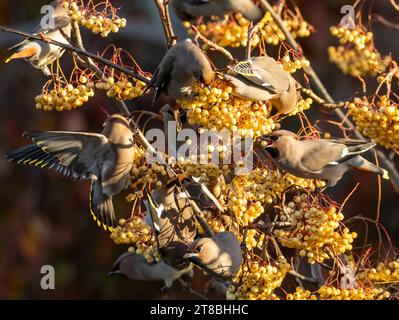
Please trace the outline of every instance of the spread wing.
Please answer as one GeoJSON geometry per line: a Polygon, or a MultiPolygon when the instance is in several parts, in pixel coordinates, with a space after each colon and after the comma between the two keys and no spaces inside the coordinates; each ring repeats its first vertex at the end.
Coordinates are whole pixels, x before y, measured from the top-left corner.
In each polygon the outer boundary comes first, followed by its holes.
{"type": "Polygon", "coordinates": [[[8,156],[11,161],[31,165],[38,165],[45,167],[52,168],[60,172],[64,172],[68,176],[78,176],[82,178],[88,178],[91,174],[98,175],[98,169],[105,155],[113,152],[112,148],[107,139],[104,135],[90,133],[56,132],[28,131],[23,136],[30,138],[37,145],[28,146],[10,153],[8,156]]]}

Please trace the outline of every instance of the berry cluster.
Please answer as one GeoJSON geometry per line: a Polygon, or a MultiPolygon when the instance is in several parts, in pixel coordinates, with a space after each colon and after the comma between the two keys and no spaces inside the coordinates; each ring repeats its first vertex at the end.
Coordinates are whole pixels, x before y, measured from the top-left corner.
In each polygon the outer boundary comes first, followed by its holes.
{"type": "Polygon", "coordinates": [[[394,284],[399,282],[399,259],[398,259],[385,263],[379,263],[376,268],[372,268],[363,270],[357,274],[357,279],[362,282],[369,281],[376,285],[387,285],[394,284]]]}
{"type": "Polygon", "coordinates": [[[133,246],[129,250],[129,252],[134,252],[137,254],[143,255],[146,259],[148,263],[159,262],[161,261],[161,257],[156,248],[155,240],[152,234],[151,226],[145,223],[143,219],[135,216],[127,220],[123,219],[120,219],[119,226],[114,229],[111,234],[111,239],[117,244],[124,244],[133,246]]]}
{"type": "Polygon", "coordinates": [[[137,147],[136,150],[134,162],[132,166],[131,175],[131,179],[132,179],[130,187],[134,190],[133,194],[128,195],[127,200],[130,202],[135,200],[135,199],[143,197],[143,193],[142,191],[146,185],[150,190],[153,186],[157,187],[161,187],[162,185],[161,177],[166,177],[167,173],[165,167],[160,165],[156,163],[149,164],[146,160],[146,150],[140,147],[137,147]]]}
{"type": "Polygon", "coordinates": [[[225,165],[219,166],[213,163],[202,163],[195,160],[193,162],[189,159],[178,159],[181,167],[184,174],[188,176],[203,177],[201,176],[210,177],[217,177],[224,173],[230,172],[230,165],[225,165]]]}
{"type": "Polygon", "coordinates": [[[270,104],[262,102],[255,102],[236,97],[232,95],[233,89],[228,83],[219,79],[212,84],[212,89],[204,88],[198,85],[194,86],[193,93],[195,96],[193,100],[184,100],[179,102],[182,107],[187,110],[188,120],[191,125],[199,125],[205,128],[218,130],[227,129],[234,133],[244,137],[259,137],[279,128],[279,124],[276,124],[270,116],[270,104]]]}
{"type": "Polygon", "coordinates": [[[60,83],[54,85],[53,89],[49,90],[47,85],[44,87],[41,94],[35,97],[36,108],[42,110],[46,111],[50,111],[54,109],[58,111],[67,111],[81,107],[84,103],[88,102],[89,99],[94,96],[94,83],[87,80],[86,76],[81,76],[78,85],[68,84],[64,86],[60,83]]]}
{"type": "Polygon", "coordinates": [[[303,99],[301,96],[298,100],[296,105],[289,115],[289,116],[293,116],[299,114],[297,113],[302,113],[306,110],[310,109],[312,104],[313,104],[313,100],[310,98],[303,99]]]}
{"type": "Polygon", "coordinates": [[[281,60],[282,65],[284,70],[292,74],[301,69],[304,67],[309,67],[310,65],[310,61],[304,58],[291,58],[289,54],[286,54],[281,60]]]}
{"type": "Polygon", "coordinates": [[[340,254],[352,250],[352,246],[353,240],[358,236],[353,231],[351,234],[348,228],[339,228],[340,224],[344,217],[333,205],[327,208],[312,201],[308,194],[302,194],[294,197],[293,201],[289,203],[279,215],[280,222],[288,222],[290,226],[289,230],[275,229],[274,234],[282,245],[291,248],[300,249],[299,255],[307,258],[309,263],[323,262],[324,260],[329,258],[328,251],[340,254]]]}
{"type": "Polygon", "coordinates": [[[102,90],[106,90],[108,98],[115,98],[119,100],[129,100],[134,99],[141,96],[146,88],[146,84],[144,82],[137,80],[132,82],[128,80],[128,79],[124,77],[120,80],[115,81],[115,78],[110,77],[105,81],[101,81],[103,82],[96,83],[96,88],[102,90]]]}
{"type": "Polygon", "coordinates": [[[388,56],[382,58],[380,54],[375,47],[373,41],[373,33],[364,31],[361,27],[353,30],[348,30],[342,27],[336,27],[334,26],[330,28],[332,35],[340,39],[340,44],[346,44],[337,47],[331,46],[328,49],[330,61],[338,65],[338,66],[345,74],[349,74],[354,77],[365,76],[375,76],[385,71],[387,67],[391,64],[391,58],[388,56]]]}
{"type": "Polygon", "coordinates": [[[275,300],[279,298],[273,293],[276,288],[280,287],[287,273],[292,268],[284,257],[280,257],[275,263],[269,263],[252,254],[248,254],[238,274],[233,280],[233,284],[229,286],[226,295],[227,300],[275,300]]]}
{"type": "Polygon", "coordinates": [[[341,289],[331,286],[322,286],[317,292],[313,294],[309,291],[299,287],[297,287],[294,293],[287,294],[286,299],[289,300],[377,300],[388,299],[390,295],[389,292],[374,288],[361,287],[353,289],[341,289]]]}
{"type": "Polygon", "coordinates": [[[349,106],[349,113],[352,117],[359,132],[388,149],[399,150],[399,111],[398,104],[393,101],[387,96],[383,95],[377,99],[374,103],[366,98],[361,99],[357,97],[349,106]]]}
{"type": "Polygon", "coordinates": [[[118,32],[120,28],[124,28],[126,25],[126,19],[118,17],[115,13],[117,11],[108,3],[102,12],[96,11],[93,5],[93,10],[88,10],[83,3],[78,3],[78,1],[70,0],[64,0],[63,5],[68,11],[68,14],[73,21],[77,21],[81,25],[92,31],[95,34],[99,34],[104,38],[108,36],[111,32],[116,33],[118,32]]]}
{"type": "MultiPolygon", "coordinates": [[[[197,26],[199,32],[212,41],[224,47],[246,47],[248,42],[248,30],[250,25],[250,21],[243,17],[242,13],[234,13],[225,21],[211,21],[197,26]]],[[[251,47],[256,47],[262,41],[272,45],[277,45],[281,43],[281,41],[285,41],[285,36],[272,17],[269,11],[266,14],[258,24],[259,32],[254,34],[251,43],[251,47]]],[[[290,31],[294,38],[301,37],[308,37],[313,29],[302,17],[288,14],[285,14],[284,23],[288,30],[290,31]]],[[[184,23],[184,27],[190,28],[190,23],[184,23]]]]}
{"type": "Polygon", "coordinates": [[[237,186],[241,186],[246,194],[246,198],[255,201],[259,201],[263,204],[270,205],[276,197],[280,198],[285,191],[294,185],[301,187],[310,191],[313,191],[317,188],[321,188],[325,186],[325,182],[318,180],[298,178],[290,174],[282,174],[281,172],[274,170],[256,168],[248,175],[234,177],[234,180],[237,186]]]}

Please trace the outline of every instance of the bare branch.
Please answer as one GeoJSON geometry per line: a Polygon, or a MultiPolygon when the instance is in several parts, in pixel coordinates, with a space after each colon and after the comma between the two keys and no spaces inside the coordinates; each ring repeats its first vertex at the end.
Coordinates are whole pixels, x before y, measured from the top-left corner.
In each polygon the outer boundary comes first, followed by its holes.
{"type": "Polygon", "coordinates": [[[300,91],[307,95],[307,96],[311,98],[319,104],[328,109],[333,110],[339,108],[343,108],[347,107],[350,102],[348,101],[344,101],[337,103],[329,103],[325,100],[320,97],[312,90],[311,89],[300,86],[300,91]]]}
{"type": "Polygon", "coordinates": [[[207,45],[215,50],[220,52],[229,59],[230,62],[234,60],[234,58],[230,52],[224,48],[207,39],[206,37],[201,34],[197,28],[193,25],[192,24],[191,28],[195,34],[196,39],[199,39],[207,45]]]}
{"type": "Polygon", "coordinates": [[[167,47],[170,48],[175,44],[176,40],[170,18],[169,9],[169,0],[154,0],[155,4],[157,7],[160,17],[166,40],[167,47]]]}
{"type": "Polygon", "coordinates": [[[393,6],[395,10],[399,11],[399,4],[396,3],[395,0],[390,0],[391,5],[393,6]]]}
{"type": "Polygon", "coordinates": [[[288,273],[292,276],[299,279],[299,280],[304,281],[315,284],[318,284],[319,282],[318,280],[310,277],[305,276],[301,274],[294,270],[290,270],[288,273]]]}
{"type": "Polygon", "coordinates": [[[392,29],[399,31],[399,24],[394,23],[390,21],[389,21],[382,16],[378,14],[374,14],[374,18],[379,22],[384,25],[392,29]]]}

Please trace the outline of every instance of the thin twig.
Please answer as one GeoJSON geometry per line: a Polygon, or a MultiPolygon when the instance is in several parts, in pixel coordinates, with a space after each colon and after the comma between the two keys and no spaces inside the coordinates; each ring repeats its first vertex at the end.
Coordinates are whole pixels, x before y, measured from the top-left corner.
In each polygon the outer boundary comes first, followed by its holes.
{"type": "Polygon", "coordinates": [[[196,39],[198,39],[198,38],[207,45],[215,50],[220,52],[229,59],[230,62],[234,60],[234,58],[230,52],[224,48],[207,39],[206,37],[201,34],[197,28],[193,25],[192,24],[191,28],[195,34],[196,39]]]}
{"type": "Polygon", "coordinates": [[[322,106],[328,109],[333,110],[339,108],[344,108],[348,106],[350,102],[348,101],[344,101],[337,103],[329,103],[325,100],[320,97],[312,90],[311,89],[300,86],[300,91],[307,95],[307,96],[311,98],[316,102],[322,106]]]}
{"type": "Polygon", "coordinates": [[[318,284],[319,281],[316,279],[309,277],[303,275],[294,270],[290,270],[288,273],[292,276],[301,280],[304,281],[315,284],[318,284]]]}
{"type": "Polygon", "coordinates": [[[251,42],[252,44],[252,39],[254,35],[259,29],[259,23],[253,26],[251,21],[251,25],[248,29],[247,40],[246,57],[246,59],[250,59],[251,57],[252,51],[252,47],[251,42]]]}
{"type": "Polygon", "coordinates": [[[382,24],[392,29],[399,31],[399,24],[397,24],[387,20],[387,19],[382,16],[378,14],[374,14],[374,16],[375,20],[376,20],[382,24]]]}

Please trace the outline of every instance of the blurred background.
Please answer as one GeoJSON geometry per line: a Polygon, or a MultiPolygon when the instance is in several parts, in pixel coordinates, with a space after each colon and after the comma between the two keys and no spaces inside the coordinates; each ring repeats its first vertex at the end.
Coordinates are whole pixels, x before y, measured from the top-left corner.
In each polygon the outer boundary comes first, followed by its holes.
{"type": "MultiPolygon", "coordinates": [[[[100,131],[105,117],[102,107],[110,113],[117,111],[116,106],[100,93],[78,110],[63,113],[36,111],[34,99],[47,79],[42,73],[23,61],[16,61],[9,64],[0,63],[0,290],[0,299],[155,299],[161,297],[160,290],[162,284],[133,282],[120,278],[109,278],[107,274],[116,258],[128,248],[115,245],[106,234],[94,224],[89,213],[89,184],[85,182],[75,182],[64,179],[53,172],[9,164],[5,158],[5,152],[27,143],[21,136],[23,131],[29,129],[52,130],[100,131]],[[56,290],[43,291],[40,287],[40,268],[46,264],[55,266],[56,278],[56,290]]],[[[128,20],[127,27],[105,39],[84,32],[86,48],[92,52],[100,52],[111,43],[128,50],[136,59],[144,71],[154,72],[166,50],[161,26],[156,8],[152,1],[132,0],[114,0],[113,5],[121,8],[120,15],[128,20]]],[[[297,4],[306,20],[314,26],[317,32],[310,37],[301,41],[306,55],[335,99],[345,101],[361,90],[360,82],[342,74],[336,66],[328,62],[327,47],[335,42],[329,31],[330,26],[338,24],[341,18],[340,9],[344,4],[352,4],[350,0],[330,0],[320,1],[296,0],[297,4]]],[[[359,181],[360,185],[347,204],[344,213],[346,217],[360,214],[374,219],[376,215],[378,184],[374,175],[352,173],[347,175],[337,187],[328,191],[335,201],[342,202],[359,181]]],[[[13,27],[20,30],[29,31],[37,24],[41,6],[49,3],[41,0],[1,0],[0,5],[0,25],[13,27]]],[[[399,245],[399,216],[398,195],[393,192],[390,183],[383,181],[382,188],[381,222],[388,230],[395,245],[399,245]]],[[[373,22],[372,29],[375,33],[376,46],[383,55],[391,52],[397,62],[399,57],[398,32],[373,22]]],[[[367,9],[372,5],[372,11],[381,14],[389,20],[398,23],[399,13],[394,11],[387,0],[381,0],[367,3],[367,9]]],[[[21,39],[17,36],[0,33],[0,61],[4,61],[8,53],[6,49],[21,39]]],[[[131,109],[140,109],[150,105],[151,96],[127,103],[131,109]]],[[[129,211],[122,193],[116,200],[116,212],[121,216],[129,211]]],[[[171,298],[194,298],[176,285],[171,294],[171,298]]],[[[328,114],[318,112],[317,107],[306,113],[311,120],[326,118],[328,114]]],[[[183,38],[186,34],[180,23],[171,11],[176,33],[183,38]]],[[[198,276],[192,286],[200,292],[203,288],[203,276],[198,276]]],[[[287,129],[298,129],[298,122],[292,119],[283,124],[287,129]]],[[[232,50],[236,57],[243,57],[243,50],[232,50]]],[[[361,232],[362,224],[353,225],[354,231],[361,232]]],[[[65,56],[63,60],[71,60],[65,56]]]]}

